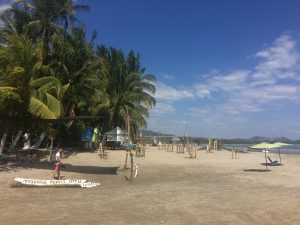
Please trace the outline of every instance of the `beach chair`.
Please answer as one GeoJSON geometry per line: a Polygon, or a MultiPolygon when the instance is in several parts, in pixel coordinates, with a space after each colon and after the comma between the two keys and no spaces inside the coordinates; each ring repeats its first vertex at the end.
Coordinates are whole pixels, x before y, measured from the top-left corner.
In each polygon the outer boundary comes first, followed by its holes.
{"type": "Polygon", "coordinates": [[[268,159],[272,165],[276,165],[280,164],[277,160],[273,161],[268,155],[267,157],[268,159]]]}

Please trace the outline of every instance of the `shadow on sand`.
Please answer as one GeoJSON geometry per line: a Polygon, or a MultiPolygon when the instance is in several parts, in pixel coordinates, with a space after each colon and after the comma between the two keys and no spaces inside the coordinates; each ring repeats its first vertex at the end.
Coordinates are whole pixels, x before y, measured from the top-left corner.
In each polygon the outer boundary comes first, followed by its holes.
{"type": "Polygon", "coordinates": [[[280,166],[284,164],[276,163],[261,163],[261,165],[267,166],[265,165],[270,166],[280,166]]]}
{"type": "Polygon", "coordinates": [[[243,171],[248,172],[269,172],[272,170],[260,169],[246,169],[243,171]]]}
{"type": "MultiPolygon", "coordinates": [[[[64,165],[61,169],[62,172],[71,172],[89,174],[95,174],[114,175],[118,175],[117,172],[117,171],[119,167],[108,167],[88,166],[77,165],[67,164],[62,164],[64,165]]],[[[54,169],[54,165],[53,163],[43,162],[35,162],[27,164],[17,166],[20,167],[21,167],[26,169],[31,168],[39,169],[52,170],[54,169]]]]}

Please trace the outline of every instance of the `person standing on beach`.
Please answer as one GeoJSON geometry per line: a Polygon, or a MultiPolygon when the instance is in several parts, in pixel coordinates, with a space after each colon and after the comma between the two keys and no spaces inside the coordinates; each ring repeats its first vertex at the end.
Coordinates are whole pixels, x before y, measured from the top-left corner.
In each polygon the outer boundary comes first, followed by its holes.
{"type": "Polygon", "coordinates": [[[60,168],[62,163],[61,159],[62,155],[62,150],[60,147],[57,151],[56,155],[55,156],[55,168],[52,174],[52,179],[54,179],[56,174],[58,175],[58,179],[60,179],[60,168]]]}

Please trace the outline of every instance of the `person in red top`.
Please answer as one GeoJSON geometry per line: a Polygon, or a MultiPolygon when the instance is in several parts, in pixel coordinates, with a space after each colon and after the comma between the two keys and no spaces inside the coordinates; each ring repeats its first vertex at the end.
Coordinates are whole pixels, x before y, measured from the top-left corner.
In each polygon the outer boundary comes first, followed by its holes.
{"type": "Polygon", "coordinates": [[[57,151],[56,155],[55,156],[55,168],[52,174],[52,179],[54,179],[56,174],[58,175],[58,179],[60,179],[60,168],[62,163],[61,159],[62,155],[62,150],[60,147],[57,151]]]}

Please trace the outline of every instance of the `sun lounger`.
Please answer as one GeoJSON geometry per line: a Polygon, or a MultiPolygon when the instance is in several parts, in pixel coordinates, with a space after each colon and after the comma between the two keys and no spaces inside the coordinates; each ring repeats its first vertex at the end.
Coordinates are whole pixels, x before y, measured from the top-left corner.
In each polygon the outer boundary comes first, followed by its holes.
{"type": "Polygon", "coordinates": [[[277,160],[273,161],[268,155],[267,157],[268,159],[272,165],[280,164],[279,163],[277,160]]]}

